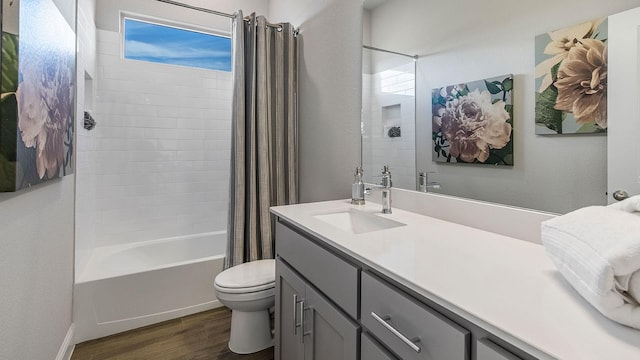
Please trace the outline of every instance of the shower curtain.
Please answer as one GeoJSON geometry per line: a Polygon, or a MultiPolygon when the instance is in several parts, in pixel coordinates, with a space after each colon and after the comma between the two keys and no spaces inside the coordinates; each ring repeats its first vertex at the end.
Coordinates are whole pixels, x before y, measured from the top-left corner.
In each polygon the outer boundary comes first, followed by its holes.
{"type": "Polygon", "coordinates": [[[296,147],[297,45],[291,24],[280,24],[279,28],[269,26],[265,18],[251,13],[247,22],[239,10],[235,15],[232,26],[233,48],[233,72],[234,86],[232,124],[230,191],[227,234],[228,240],[225,268],[254,260],[274,258],[274,221],[269,211],[270,206],[297,203],[297,151],[296,147]]]}

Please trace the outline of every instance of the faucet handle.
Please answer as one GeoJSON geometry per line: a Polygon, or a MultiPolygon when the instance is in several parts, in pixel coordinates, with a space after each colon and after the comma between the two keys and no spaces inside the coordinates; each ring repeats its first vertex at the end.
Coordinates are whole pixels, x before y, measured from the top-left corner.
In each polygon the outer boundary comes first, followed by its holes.
{"type": "Polygon", "coordinates": [[[388,165],[384,165],[382,172],[382,181],[381,185],[386,188],[388,188],[392,187],[391,173],[390,173],[388,165]]]}
{"type": "Polygon", "coordinates": [[[420,172],[419,174],[418,185],[418,190],[422,192],[427,192],[429,188],[435,189],[439,189],[441,188],[441,184],[437,182],[429,182],[428,179],[428,174],[433,174],[437,172],[420,172]]]}

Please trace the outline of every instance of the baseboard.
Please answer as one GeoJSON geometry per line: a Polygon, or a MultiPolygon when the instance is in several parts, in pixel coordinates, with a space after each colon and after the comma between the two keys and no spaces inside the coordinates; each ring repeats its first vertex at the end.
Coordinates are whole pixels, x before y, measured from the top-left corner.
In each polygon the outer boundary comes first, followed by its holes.
{"type": "Polygon", "coordinates": [[[75,346],[74,339],[74,324],[72,323],[69,328],[67,332],[63,342],[55,359],[56,360],[70,360],[75,346]]]}

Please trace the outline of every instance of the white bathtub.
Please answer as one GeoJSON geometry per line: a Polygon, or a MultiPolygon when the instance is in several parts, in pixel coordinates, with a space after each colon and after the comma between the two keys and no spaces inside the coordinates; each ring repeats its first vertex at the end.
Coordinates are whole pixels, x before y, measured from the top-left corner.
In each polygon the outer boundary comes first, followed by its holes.
{"type": "Polygon", "coordinates": [[[215,232],[182,237],[95,248],[85,268],[77,273],[74,289],[74,322],[76,343],[105,336],[170,319],[222,306],[216,298],[213,283],[215,275],[222,271],[225,253],[226,239],[226,232],[215,232]]]}

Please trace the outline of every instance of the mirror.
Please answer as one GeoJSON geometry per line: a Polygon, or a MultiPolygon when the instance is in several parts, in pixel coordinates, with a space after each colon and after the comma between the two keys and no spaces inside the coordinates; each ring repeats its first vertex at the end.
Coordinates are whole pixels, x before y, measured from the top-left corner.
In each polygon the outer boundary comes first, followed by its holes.
{"type": "Polygon", "coordinates": [[[383,161],[390,165],[394,187],[418,191],[418,173],[425,172],[431,185],[427,191],[556,213],[565,213],[588,205],[603,205],[607,203],[607,135],[535,135],[535,87],[534,60],[535,36],[638,6],[637,0],[623,0],[613,5],[606,2],[593,3],[586,10],[579,0],[560,2],[543,1],[526,3],[489,1],[469,2],[426,2],[418,0],[365,0],[363,11],[363,45],[410,55],[419,55],[415,65],[415,128],[412,155],[407,139],[389,138],[385,130],[400,122],[400,133],[402,138],[410,134],[409,123],[404,117],[406,107],[400,106],[400,114],[394,106],[402,101],[390,97],[380,98],[383,93],[376,77],[381,79],[383,71],[396,70],[402,60],[408,63],[409,58],[374,50],[363,49],[363,77],[362,162],[367,182],[378,183],[383,161]],[[433,158],[431,90],[436,88],[500,76],[513,73],[513,166],[495,166],[471,164],[435,163],[433,158]],[[411,163],[415,164],[413,170],[407,170],[411,163]]]}
{"type": "Polygon", "coordinates": [[[405,189],[416,189],[415,176],[416,167],[415,156],[415,62],[413,57],[406,55],[393,53],[363,45],[363,81],[362,118],[361,126],[362,136],[362,167],[369,170],[364,173],[363,180],[368,183],[380,183],[381,168],[385,165],[389,165],[393,171],[392,178],[393,186],[405,189]]]}

